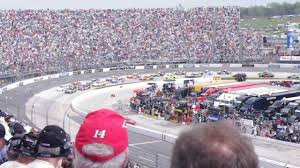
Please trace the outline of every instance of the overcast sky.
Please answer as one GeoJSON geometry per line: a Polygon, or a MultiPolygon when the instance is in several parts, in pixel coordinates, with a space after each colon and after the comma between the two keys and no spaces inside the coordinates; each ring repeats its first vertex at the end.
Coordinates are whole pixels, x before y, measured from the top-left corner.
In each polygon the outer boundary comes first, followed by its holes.
{"type": "Polygon", "coordinates": [[[63,9],[67,8],[72,9],[78,9],[95,8],[99,9],[126,8],[158,8],[175,7],[179,4],[182,4],[183,7],[187,8],[203,6],[243,6],[260,5],[264,5],[271,2],[288,2],[292,3],[296,2],[300,0],[0,0],[0,9],[48,9],[46,8],[55,9],[63,9]]]}

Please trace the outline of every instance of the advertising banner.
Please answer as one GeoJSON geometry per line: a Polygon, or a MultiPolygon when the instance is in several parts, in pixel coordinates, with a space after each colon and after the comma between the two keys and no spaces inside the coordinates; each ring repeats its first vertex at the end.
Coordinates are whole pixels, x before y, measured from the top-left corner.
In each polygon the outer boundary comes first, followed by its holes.
{"type": "Polygon", "coordinates": [[[81,71],[73,71],[73,75],[80,75],[81,73],[81,71]]]}
{"type": "Polygon", "coordinates": [[[163,69],[166,68],[166,65],[157,65],[158,70],[159,69],[163,69]]]}
{"type": "Polygon", "coordinates": [[[135,69],[145,69],[145,67],[143,66],[136,66],[135,69]]]}
{"type": "Polygon", "coordinates": [[[236,68],[242,67],[242,64],[230,64],[229,67],[233,67],[236,68]]]}
{"type": "MultiPolygon", "coordinates": [[[[136,66],[128,66],[124,68],[127,70],[133,70],[137,68],[136,66]]],[[[140,66],[141,69],[144,69],[144,66],[140,66]]]]}
{"type": "Polygon", "coordinates": [[[103,72],[109,72],[110,70],[110,68],[103,68],[103,72]]]}
{"type": "Polygon", "coordinates": [[[85,69],[84,74],[88,74],[92,73],[92,69],[88,69],[90,70],[86,70],[85,69]]]}
{"type": "Polygon", "coordinates": [[[35,83],[36,82],[44,80],[43,79],[43,77],[38,77],[33,79],[35,83]]]}
{"type": "Polygon", "coordinates": [[[186,68],[194,68],[194,64],[184,64],[183,67],[186,68]]]}
{"type": "Polygon", "coordinates": [[[267,67],[272,68],[280,68],[280,64],[269,64],[269,66],[267,67]]]}
{"type": "Polygon", "coordinates": [[[293,48],[294,42],[294,33],[292,31],[288,31],[287,38],[287,48],[293,48]]]}
{"type": "Polygon", "coordinates": [[[101,67],[100,69],[96,69],[96,72],[103,72],[103,69],[101,67]]]}
{"type": "Polygon", "coordinates": [[[48,76],[51,77],[49,79],[55,78],[59,78],[59,74],[53,74],[48,76]]]}
{"type": "Polygon", "coordinates": [[[69,74],[69,72],[62,72],[64,73],[59,73],[59,77],[68,76],[69,74]]]}
{"type": "Polygon", "coordinates": [[[282,61],[291,61],[292,60],[292,56],[280,56],[279,60],[282,61]]]}
{"type": "Polygon", "coordinates": [[[242,64],[242,67],[252,67],[250,68],[254,67],[254,64],[242,64]]]}
{"type": "Polygon", "coordinates": [[[224,65],[220,64],[209,64],[209,67],[217,67],[215,68],[219,67],[222,67],[224,65]]]}
{"type": "Polygon", "coordinates": [[[268,68],[268,65],[270,64],[254,64],[254,67],[257,68],[268,68]]]}

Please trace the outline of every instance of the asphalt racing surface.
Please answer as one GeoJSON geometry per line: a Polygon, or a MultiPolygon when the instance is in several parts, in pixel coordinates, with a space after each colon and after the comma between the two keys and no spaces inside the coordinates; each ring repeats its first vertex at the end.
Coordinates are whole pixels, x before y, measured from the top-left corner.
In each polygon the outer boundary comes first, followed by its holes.
{"type": "MultiPolygon", "coordinates": [[[[28,85],[11,90],[5,93],[0,96],[0,108],[6,110],[11,114],[15,115],[16,118],[20,121],[28,124],[33,125],[31,121],[26,117],[25,112],[25,105],[28,100],[34,95],[40,92],[60,85],[69,83],[81,80],[87,80],[95,78],[100,78],[112,76],[118,76],[125,75],[133,73],[140,73],[138,74],[146,73],[157,72],[161,70],[128,70],[126,71],[115,71],[90,74],[78,75],[70,76],[33,83],[28,85]]],[[[165,161],[167,161],[171,155],[172,148],[172,144],[153,138],[139,134],[129,132],[130,154],[131,158],[140,162],[150,167],[162,167],[167,168],[169,164],[165,161]],[[158,159],[159,163],[156,163],[158,159]]],[[[235,72],[250,71],[263,71],[266,69],[242,68],[228,68],[226,69],[235,72]]],[[[261,161],[259,165],[263,168],[276,168],[283,167],[265,161],[261,161]]],[[[207,69],[209,70],[216,71],[220,70],[222,68],[193,68],[191,69],[184,69],[186,71],[203,71],[207,69]]],[[[275,69],[269,71],[273,72],[300,72],[296,69],[275,69]]],[[[171,72],[182,71],[183,69],[165,69],[160,71],[171,72]]],[[[82,118],[73,119],[78,123],[81,123],[82,118]]]]}

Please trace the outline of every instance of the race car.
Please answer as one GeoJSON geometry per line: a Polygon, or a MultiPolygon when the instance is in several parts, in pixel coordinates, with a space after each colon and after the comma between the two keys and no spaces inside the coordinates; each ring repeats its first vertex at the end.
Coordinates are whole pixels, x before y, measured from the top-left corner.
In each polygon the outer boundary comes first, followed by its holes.
{"type": "Polygon", "coordinates": [[[164,76],[166,74],[163,72],[158,72],[153,75],[155,77],[164,76]]]}
{"type": "Polygon", "coordinates": [[[226,70],[223,70],[216,73],[219,75],[228,75],[232,73],[226,70]]]}
{"type": "Polygon", "coordinates": [[[299,75],[295,74],[291,74],[293,75],[290,75],[286,78],[291,79],[299,79],[300,78],[299,75]]]}
{"type": "Polygon", "coordinates": [[[140,80],[144,80],[142,81],[147,80],[153,80],[154,79],[153,75],[142,75],[141,77],[140,75],[140,80]]]}
{"type": "Polygon", "coordinates": [[[260,77],[274,77],[274,74],[273,74],[269,72],[262,72],[257,75],[260,77]]]}
{"type": "Polygon", "coordinates": [[[203,75],[201,73],[193,72],[188,72],[185,74],[185,78],[195,78],[200,77],[203,75]]]}
{"type": "Polygon", "coordinates": [[[204,74],[210,76],[214,74],[213,71],[206,70],[205,69],[204,74]]]}
{"type": "Polygon", "coordinates": [[[72,94],[76,92],[77,90],[73,88],[69,88],[65,90],[64,93],[68,94],[72,94]]]}
{"type": "Polygon", "coordinates": [[[105,87],[107,83],[106,81],[97,81],[93,83],[92,86],[93,87],[98,88],[105,87]]]}
{"type": "Polygon", "coordinates": [[[234,75],[233,74],[233,78],[237,81],[245,81],[247,77],[248,76],[244,73],[238,73],[234,75]]]}
{"type": "Polygon", "coordinates": [[[164,79],[166,81],[175,81],[176,79],[176,75],[170,73],[166,73],[168,74],[165,74],[164,79]]]}
{"type": "Polygon", "coordinates": [[[131,74],[127,75],[127,79],[138,79],[140,76],[136,73],[131,74]]]}
{"type": "Polygon", "coordinates": [[[108,78],[106,78],[106,81],[113,83],[117,83],[119,80],[117,76],[112,76],[108,78]]]}
{"type": "Polygon", "coordinates": [[[82,91],[90,89],[92,87],[89,85],[79,85],[78,88],[79,91],[82,91]]]}
{"type": "Polygon", "coordinates": [[[177,75],[183,75],[187,74],[183,71],[178,71],[173,74],[177,75]]]}
{"type": "Polygon", "coordinates": [[[69,88],[69,85],[60,85],[62,86],[58,86],[56,90],[56,91],[60,92],[63,92],[69,88]]]}

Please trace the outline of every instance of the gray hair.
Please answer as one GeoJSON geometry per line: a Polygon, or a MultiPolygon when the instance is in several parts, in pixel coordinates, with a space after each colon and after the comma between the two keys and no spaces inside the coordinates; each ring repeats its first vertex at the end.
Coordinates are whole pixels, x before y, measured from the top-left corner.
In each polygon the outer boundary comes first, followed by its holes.
{"type": "MultiPolygon", "coordinates": [[[[93,161],[81,155],[79,151],[76,148],[75,151],[74,167],[77,168],[123,168],[123,166],[126,166],[128,159],[128,147],[127,149],[118,155],[111,159],[107,161],[103,162],[98,161],[93,161]]],[[[108,145],[96,143],[93,143],[83,146],[83,150],[86,154],[91,155],[106,156],[110,155],[114,153],[114,151],[112,147],[108,145]]]]}

